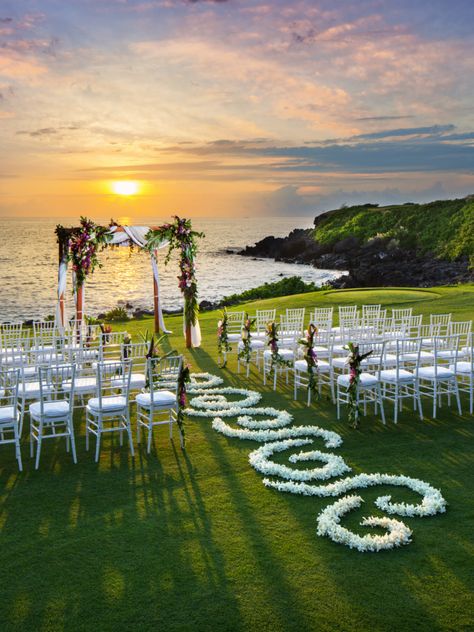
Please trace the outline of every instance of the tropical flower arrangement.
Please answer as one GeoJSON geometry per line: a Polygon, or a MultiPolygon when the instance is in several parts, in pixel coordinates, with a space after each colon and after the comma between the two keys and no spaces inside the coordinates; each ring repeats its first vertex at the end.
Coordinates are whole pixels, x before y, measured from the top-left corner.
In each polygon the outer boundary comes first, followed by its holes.
{"type": "Polygon", "coordinates": [[[314,339],[318,330],[313,324],[310,324],[304,337],[299,340],[299,344],[304,347],[304,359],[307,364],[308,380],[308,384],[307,388],[315,397],[319,397],[319,377],[318,360],[315,348],[314,339]]]}
{"type": "Polygon", "coordinates": [[[279,347],[278,343],[279,339],[278,334],[278,324],[272,321],[267,324],[266,337],[267,335],[267,345],[269,346],[271,353],[271,362],[270,371],[276,371],[280,367],[284,366],[286,367],[291,366],[291,362],[283,358],[279,352],[279,347]]]}
{"type": "Polygon", "coordinates": [[[178,404],[176,420],[183,440],[183,448],[185,444],[185,428],[184,419],[187,400],[187,384],[191,383],[189,366],[182,364],[178,379],[178,404]]]}
{"type": "Polygon", "coordinates": [[[126,332],[125,331],[123,338],[123,353],[124,359],[128,359],[128,358],[130,354],[130,347],[132,340],[131,335],[126,332]]]}
{"type": "Polygon", "coordinates": [[[242,340],[242,345],[240,349],[238,354],[238,358],[245,361],[249,365],[251,358],[251,340],[252,336],[251,332],[257,319],[248,317],[250,316],[246,312],[241,336],[242,340]]]}
{"type": "Polygon", "coordinates": [[[372,350],[362,355],[359,352],[359,345],[349,342],[347,347],[345,347],[349,352],[346,362],[349,366],[349,385],[347,389],[348,397],[348,419],[353,428],[357,428],[359,425],[360,412],[358,402],[358,389],[360,381],[360,376],[362,372],[361,365],[363,360],[372,354],[372,350]]]}
{"type": "Polygon", "coordinates": [[[226,308],[222,312],[222,318],[218,321],[217,332],[217,336],[218,356],[220,360],[222,360],[221,368],[225,367],[227,362],[226,353],[231,351],[232,349],[228,339],[228,316],[226,308]]]}
{"type": "Polygon", "coordinates": [[[146,247],[152,254],[159,245],[166,239],[169,243],[168,250],[165,260],[165,266],[169,261],[173,250],[179,251],[179,268],[178,285],[184,297],[184,315],[186,324],[195,325],[199,308],[197,300],[197,282],[195,272],[195,258],[197,251],[197,239],[204,237],[204,234],[193,230],[191,220],[174,216],[172,223],[167,223],[157,229],[149,231],[146,236],[147,243],[146,247]]]}
{"type": "Polygon", "coordinates": [[[102,323],[99,325],[102,334],[101,341],[104,346],[109,342],[109,336],[112,332],[112,326],[107,324],[102,323]]]}
{"type": "MultiPolygon", "coordinates": [[[[78,287],[82,287],[88,275],[93,273],[96,267],[102,267],[98,257],[98,252],[109,244],[111,237],[110,232],[110,227],[96,225],[93,221],[85,217],[80,217],[80,227],[68,231],[67,248],[67,261],[72,262],[72,267],[76,277],[76,283],[78,287]]],[[[62,226],[57,226],[56,230],[56,234],[59,240],[64,238],[65,230],[62,226]]]]}
{"type": "Polygon", "coordinates": [[[361,526],[383,528],[387,532],[382,535],[375,533],[360,535],[341,525],[341,520],[345,515],[359,507],[363,501],[361,497],[347,494],[353,490],[377,486],[395,486],[407,488],[423,497],[419,503],[392,502],[391,496],[385,494],[374,500],[377,507],[388,514],[406,517],[426,517],[445,512],[447,504],[440,491],[424,481],[403,475],[382,473],[363,473],[339,478],[333,482],[323,482],[328,479],[339,477],[352,470],[342,457],[318,450],[302,451],[289,455],[288,462],[295,465],[312,461],[322,462],[322,467],[304,470],[299,467],[293,467],[271,460],[274,454],[309,445],[321,439],[326,449],[336,448],[342,445],[342,438],[338,433],[315,426],[292,425],[292,415],[287,411],[255,406],[261,400],[261,394],[251,390],[221,386],[222,379],[207,373],[191,374],[189,390],[194,395],[185,411],[187,415],[212,418],[212,428],[227,437],[262,442],[262,446],[249,454],[249,463],[265,476],[262,484],[278,491],[322,498],[344,495],[321,511],[317,519],[317,535],[328,537],[335,542],[361,552],[379,552],[411,543],[412,531],[402,522],[389,517],[370,516],[362,519],[361,526]],[[223,417],[236,419],[237,428],[224,421],[223,417]],[[240,395],[240,401],[235,401],[235,395],[240,395]]]}

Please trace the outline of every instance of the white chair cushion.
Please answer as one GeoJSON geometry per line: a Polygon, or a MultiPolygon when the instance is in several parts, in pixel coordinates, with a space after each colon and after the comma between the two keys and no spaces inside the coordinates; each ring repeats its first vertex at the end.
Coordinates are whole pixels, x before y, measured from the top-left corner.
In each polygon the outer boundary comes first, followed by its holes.
{"type": "MultiPolygon", "coordinates": [[[[74,389],[76,394],[87,393],[95,392],[97,385],[97,381],[95,377],[77,377],[75,381],[74,389]]],[[[68,381],[63,382],[63,388],[65,392],[69,392],[71,389],[71,380],[66,380],[68,381]]]]}
{"type": "MultiPolygon", "coordinates": [[[[45,402],[43,403],[45,417],[63,417],[69,414],[69,403],[63,400],[64,401],[45,402]]],[[[30,405],[29,409],[30,415],[34,418],[39,418],[41,414],[41,405],[39,401],[35,403],[30,405]]]]}
{"type": "MultiPolygon", "coordinates": [[[[162,390],[158,391],[153,391],[153,408],[159,407],[174,406],[177,402],[175,394],[170,391],[166,390],[162,390]]],[[[142,393],[136,396],[136,400],[137,404],[144,408],[151,408],[151,393],[142,393]]]]}
{"type": "MultiPolygon", "coordinates": [[[[368,373],[362,372],[360,375],[360,387],[365,388],[375,386],[378,382],[377,377],[373,375],[368,373]]],[[[339,376],[337,381],[340,386],[348,387],[350,382],[350,374],[345,374],[339,376]]]]}
{"type": "Polygon", "coordinates": [[[335,368],[343,369],[343,368],[347,367],[346,357],[339,357],[337,358],[333,358],[332,361],[332,366],[335,368]]]}
{"type": "Polygon", "coordinates": [[[15,411],[13,406],[2,406],[4,407],[0,407],[0,424],[4,424],[13,423],[15,420],[15,411]]]}
{"type": "Polygon", "coordinates": [[[241,334],[239,333],[229,333],[227,337],[229,342],[236,342],[241,340],[241,334]]]}
{"type": "Polygon", "coordinates": [[[435,379],[448,379],[454,377],[454,372],[446,367],[436,366],[438,367],[430,366],[419,368],[418,373],[418,377],[422,379],[434,380],[435,379]],[[436,368],[436,374],[434,373],[436,368]]]}
{"type": "MultiPolygon", "coordinates": [[[[294,353],[292,350],[286,349],[279,349],[278,353],[283,359],[288,360],[292,359],[294,357],[294,353]]],[[[264,351],[264,357],[266,358],[270,358],[272,353],[271,350],[268,349],[264,351]]]]}
{"type": "Polygon", "coordinates": [[[470,362],[462,361],[460,361],[456,363],[456,368],[453,363],[449,367],[450,370],[454,372],[455,371],[458,373],[474,375],[474,372],[473,367],[470,362]]]}
{"type": "MultiPolygon", "coordinates": [[[[144,374],[136,373],[132,373],[130,377],[130,388],[135,389],[139,388],[143,388],[146,384],[146,377],[144,374]]],[[[113,387],[120,388],[124,388],[125,384],[124,385],[124,380],[121,376],[116,378],[112,378],[111,383],[113,387]]]]}
{"type": "Polygon", "coordinates": [[[470,357],[472,353],[474,353],[473,347],[466,347],[462,347],[462,348],[460,353],[465,356],[470,357]]]}
{"type": "Polygon", "coordinates": [[[397,373],[396,369],[389,369],[380,371],[380,377],[381,381],[390,382],[409,382],[414,380],[414,374],[406,370],[402,369],[399,370],[398,379],[397,378],[397,373]]]}
{"type": "MultiPolygon", "coordinates": [[[[295,369],[300,372],[307,372],[307,364],[306,360],[297,360],[294,364],[295,369]]],[[[329,363],[323,360],[318,360],[317,367],[320,372],[329,372],[330,368],[329,363]]]]}
{"type": "MultiPolygon", "coordinates": [[[[400,355],[400,360],[407,362],[416,362],[418,355],[416,352],[408,352],[400,355]]],[[[420,361],[434,361],[434,354],[430,352],[424,351],[420,351],[420,361]]]]}
{"type": "Polygon", "coordinates": [[[454,359],[456,355],[456,351],[452,350],[442,350],[437,352],[437,356],[440,358],[445,359],[454,359]]]}
{"type": "MultiPolygon", "coordinates": [[[[264,348],[265,344],[265,342],[261,340],[255,340],[253,337],[250,342],[251,350],[256,350],[264,348]]],[[[244,346],[242,340],[238,345],[239,350],[243,349],[244,346]]]]}
{"type": "Polygon", "coordinates": [[[104,413],[120,411],[127,407],[127,399],[122,396],[107,396],[102,398],[102,409],[100,406],[99,398],[93,398],[88,401],[87,408],[93,412],[102,412],[104,413]]]}
{"type": "MultiPolygon", "coordinates": [[[[20,398],[30,399],[40,397],[40,384],[38,380],[34,382],[26,382],[19,385],[19,389],[18,393],[20,398]]],[[[46,382],[43,386],[43,394],[50,394],[53,390],[51,384],[46,384],[46,382]]]]}

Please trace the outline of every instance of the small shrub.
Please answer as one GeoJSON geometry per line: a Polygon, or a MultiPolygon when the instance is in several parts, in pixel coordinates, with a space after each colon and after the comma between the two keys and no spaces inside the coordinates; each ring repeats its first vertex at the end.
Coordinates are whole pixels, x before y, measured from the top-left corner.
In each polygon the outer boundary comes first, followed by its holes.
{"type": "Polygon", "coordinates": [[[126,321],[131,320],[126,310],[122,307],[116,307],[109,311],[104,314],[104,320],[109,322],[118,321],[126,321]]]}

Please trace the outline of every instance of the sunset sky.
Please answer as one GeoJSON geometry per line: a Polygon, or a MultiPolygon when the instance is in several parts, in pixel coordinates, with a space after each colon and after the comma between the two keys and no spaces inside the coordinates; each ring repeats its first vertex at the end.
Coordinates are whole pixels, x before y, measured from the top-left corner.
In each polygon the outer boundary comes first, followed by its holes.
{"type": "Polygon", "coordinates": [[[470,0],[311,0],[261,2],[250,0],[0,0],[0,214],[4,216],[121,216],[164,216],[178,211],[190,216],[267,215],[313,215],[316,211],[358,202],[402,202],[463,196],[474,191],[474,2],[470,0]],[[138,193],[120,196],[114,181],[137,181],[138,193]]]}

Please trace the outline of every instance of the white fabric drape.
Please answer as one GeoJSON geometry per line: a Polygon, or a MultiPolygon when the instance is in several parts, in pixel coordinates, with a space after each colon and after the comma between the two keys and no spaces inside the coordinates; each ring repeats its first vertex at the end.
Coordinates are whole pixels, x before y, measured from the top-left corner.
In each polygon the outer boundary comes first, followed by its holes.
{"type": "MultiPolygon", "coordinates": [[[[193,347],[199,347],[201,344],[201,331],[199,321],[196,316],[196,321],[195,325],[191,325],[191,342],[193,347]]],[[[183,332],[186,336],[186,324],[184,319],[183,321],[183,332]]]]}
{"type": "Polygon", "coordinates": [[[156,252],[151,254],[151,260],[154,278],[156,285],[157,291],[158,305],[158,309],[159,325],[163,332],[168,333],[173,333],[166,328],[164,321],[161,305],[160,291],[160,287],[159,272],[156,257],[156,252]]]}
{"type": "Polygon", "coordinates": [[[67,282],[67,261],[63,259],[60,263],[58,273],[58,283],[57,302],[55,320],[56,326],[62,334],[67,326],[68,320],[66,308],[66,295],[65,297],[67,282]],[[61,315],[60,303],[62,294],[64,295],[63,308],[63,312],[61,315]]]}

